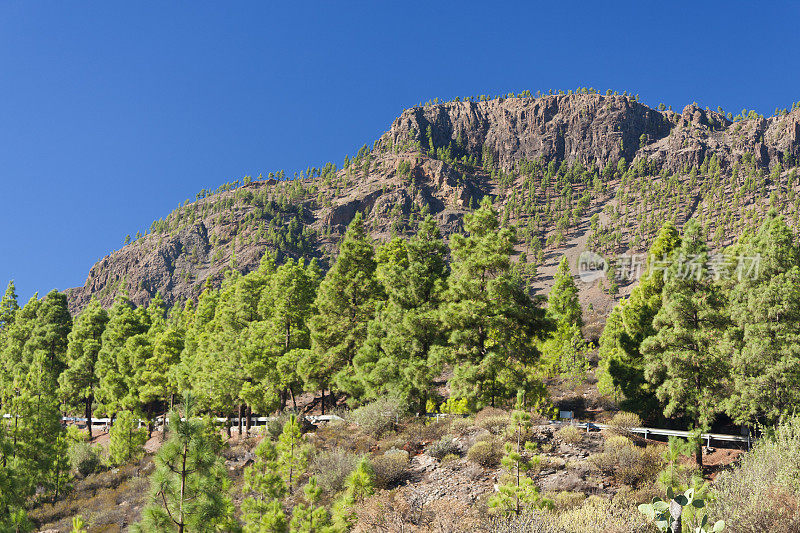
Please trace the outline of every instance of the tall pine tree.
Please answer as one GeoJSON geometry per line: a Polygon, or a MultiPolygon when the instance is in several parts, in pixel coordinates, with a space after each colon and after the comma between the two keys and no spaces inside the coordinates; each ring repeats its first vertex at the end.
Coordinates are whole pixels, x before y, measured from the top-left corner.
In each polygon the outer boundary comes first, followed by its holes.
{"type": "Polygon", "coordinates": [[[480,208],[465,217],[465,235],[454,234],[451,239],[452,268],[445,304],[442,308],[442,320],[449,334],[447,349],[443,353],[454,366],[454,374],[451,383],[451,396],[494,406],[499,399],[513,398],[518,389],[534,390],[536,383],[531,372],[539,354],[534,342],[546,332],[546,318],[539,301],[532,299],[522,288],[522,283],[512,275],[511,256],[516,239],[513,229],[500,227],[498,213],[487,196],[482,200],[480,208]]]}
{"type": "Polygon", "coordinates": [[[310,320],[311,351],[306,352],[300,363],[300,372],[309,387],[322,389],[324,402],[325,389],[335,385],[338,389],[358,397],[363,394],[363,386],[353,377],[352,366],[353,360],[367,337],[367,325],[374,317],[382,293],[375,275],[376,266],[374,248],[367,235],[360,212],[355,215],[346,232],[336,261],[321,283],[315,302],[317,313],[310,320]]]}
{"type": "Polygon", "coordinates": [[[397,237],[379,250],[377,275],[389,299],[369,326],[367,339],[354,360],[354,368],[365,393],[366,399],[373,399],[391,394],[416,407],[419,412],[424,412],[433,379],[441,369],[437,356],[446,342],[438,310],[444,296],[448,271],[446,261],[447,248],[432,217],[429,216],[420,223],[417,233],[407,242],[397,237]]]}
{"type": "Polygon", "coordinates": [[[74,328],[68,336],[67,367],[59,377],[59,382],[61,395],[69,405],[81,405],[87,422],[87,426],[90,440],[92,437],[92,427],[91,422],[94,398],[97,381],[95,370],[99,353],[102,346],[102,335],[108,321],[108,314],[100,305],[98,301],[93,299],[75,320],[74,328]]]}
{"type": "MultiPolygon", "coordinates": [[[[642,341],[641,350],[645,357],[645,377],[655,388],[656,397],[664,404],[664,415],[668,417],[679,415],[685,416],[693,427],[707,430],[720,410],[719,392],[727,379],[729,358],[718,348],[727,319],[723,313],[724,303],[720,289],[714,282],[708,271],[708,253],[700,224],[692,218],[684,227],[683,239],[675,261],[667,268],[661,307],[653,321],[654,335],[642,341]]],[[[697,463],[702,465],[702,454],[699,444],[696,453],[697,463]]]]}
{"type": "Polygon", "coordinates": [[[742,258],[742,267],[753,266],[757,269],[732,278],[729,307],[733,325],[727,332],[727,347],[732,354],[732,389],[727,405],[727,411],[736,422],[743,423],[763,423],[774,425],[793,412],[800,401],[800,250],[792,231],[775,211],[771,211],[756,234],[744,236],[732,250],[732,256],[742,258]],[[758,260],[757,266],[750,263],[758,260]]]}

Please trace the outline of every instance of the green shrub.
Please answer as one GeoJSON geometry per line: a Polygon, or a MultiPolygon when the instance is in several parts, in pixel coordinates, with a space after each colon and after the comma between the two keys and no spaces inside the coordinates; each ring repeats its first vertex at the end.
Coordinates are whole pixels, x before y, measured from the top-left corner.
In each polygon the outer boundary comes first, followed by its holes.
{"type": "Polygon", "coordinates": [[[381,434],[393,426],[396,422],[399,416],[406,413],[401,401],[395,398],[387,397],[382,398],[353,410],[349,416],[350,420],[359,425],[364,432],[375,438],[379,438],[381,434]]]}
{"type": "Polygon", "coordinates": [[[75,442],[70,445],[69,450],[69,456],[70,464],[74,472],[80,477],[84,477],[97,471],[101,464],[101,450],[99,446],[93,446],[86,442],[75,442]]]}
{"type": "Polygon", "coordinates": [[[471,412],[471,407],[467,399],[463,399],[459,400],[454,398],[449,398],[439,406],[439,413],[450,414],[464,415],[471,412]]]}
{"type": "Polygon", "coordinates": [[[404,479],[408,472],[409,460],[408,453],[402,450],[393,449],[380,456],[371,459],[371,463],[376,487],[387,489],[394,486],[404,479]]]}
{"type": "Polygon", "coordinates": [[[459,447],[452,437],[448,436],[444,436],[438,441],[430,445],[426,450],[427,454],[439,460],[448,455],[455,455],[460,456],[462,453],[459,447]]]}
{"type": "Polygon", "coordinates": [[[267,434],[272,440],[276,441],[283,431],[284,420],[282,418],[278,418],[267,421],[266,428],[267,434]]]}
{"type": "Polygon", "coordinates": [[[469,450],[466,457],[471,461],[485,467],[493,467],[497,465],[502,455],[502,448],[499,443],[492,440],[482,440],[475,443],[469,450]]]}

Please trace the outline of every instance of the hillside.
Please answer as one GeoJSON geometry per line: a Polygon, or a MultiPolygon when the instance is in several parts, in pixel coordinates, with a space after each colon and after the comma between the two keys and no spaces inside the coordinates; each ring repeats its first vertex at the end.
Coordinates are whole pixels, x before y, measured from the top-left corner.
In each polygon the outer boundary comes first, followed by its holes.
{"type": "MultiPolygon", "coordinates": [[[[712,247],[726,244],[747,227],[755,226],[769,206],[779,209],[796,226],[800,199],[794,167],[800,155],[800,106],[765,119],[752,112],[735,117],[689,105],[681,112],[652,109],[628,95],[601,95],[585,89],[574,94],[533,97],[527,93],[499,98],[428,104],[405,110],[369,149],[366,145],[340,167],[330,163],[321,169],[311,168],[290,180],[283,172],[259,179],[246,178],[213,191],[201,191],[194,200],[152,224],[148,232],[98,261],[89,271],[85,285],[66,291],[73,314],[95,297],[106,307],[125,289],[134,303],[141,305],[160,293],[168,305],[196,297],[206,283],[219,284],[227,268],[252,271],[267,248],[281,257],[310,257],[327,266],[347,225],[357,212],[362,212],[373,237],[379,241],[410,232],[425,212],[434,215],[445,236],[460,230],[463,215],[489,194],[502,209],[505,223],[518,225],[519,260],[529,263],[533,290],[547,289],[561,254],[574,259],[585,248],[609,255],[645,249],[664,220],[672,218],[680,225],[694,215],[703,223],[712,247]]],[[[600,321],[609,311],[615,295],[597,283],[581,286],[581,297],[600,321]]],[[[629,291],[623,280],[620,295],[629,291]]]]}

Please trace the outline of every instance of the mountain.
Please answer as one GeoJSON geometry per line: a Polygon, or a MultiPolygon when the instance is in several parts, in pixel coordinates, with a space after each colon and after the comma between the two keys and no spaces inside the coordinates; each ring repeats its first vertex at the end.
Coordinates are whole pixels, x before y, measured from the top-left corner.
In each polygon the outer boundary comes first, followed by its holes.
{"type": "MultiPolygon", "coordinates": [[[[610,255],[644,250],[661,224],[670,217],[680,224],[695,216],[705,224],[709,242],[718,248],[758,221],[768,208],[780,209],[796,226],[799,184],[795,167],[800,156],[800,104],[766,119],[752,111],[735,117],[690,104],[680,113],[644,106],[637,97],[584,90],[575,93],[534,97],[528,93],[491,99],[476,98],[419,106],[404,111],[369,149],[366,145],[342,164],[309,169],[291,180],[282,172],[254,180],[248,178],[205,192],[152,225],[146,234],[103,258],[90,269],[84,286],[67,290],[71,310],[78,313],[93,297],[110,306],[119,290],[127,291],[132,301],[141,305],[159,293],[169,306],[197,296],[206,283],[218,284],[228,269],[252,270],[267,249],[282,257],[308,257],[329,265],[341,236],[356,212],[362,212],[374,238],[381,241],[411,232],[422,215],[432,214],[446,236],[461,230],[462,217],[485,196],[491,196],[504,214],[504,222],[519,226],[519,260],[530,265],[532,289],[546,290],[562,253],[573,259],[585,248],[610,255]]],[[[601,319],[614,301],[614,290],[602,282],[581,285],[582,298],[601,319]]],[[[622,283],[621,295],[631,288],[622,283]]]]}

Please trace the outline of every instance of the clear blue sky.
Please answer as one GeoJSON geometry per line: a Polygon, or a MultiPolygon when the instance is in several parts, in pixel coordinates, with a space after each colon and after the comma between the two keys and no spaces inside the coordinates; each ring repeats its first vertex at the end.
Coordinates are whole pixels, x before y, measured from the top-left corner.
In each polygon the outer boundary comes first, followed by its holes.
{"type": "Polygon", "coordinates": [[[284,168],[288,172],[341,159],[379,136],[404,108],[434,98],[581,86],[633,91],[651,106],[663,102],[679,110],[691,101],[736,112],[745,107],[767,114],[800,99],[800,56],[798,37],[799,4],[758,5],[754,2],[664,3],[565,2],[525,3],[455,2],[433,6],[421,2],[303,3],[303,9],[286,7],[291,2],[38,2],[27,0],[0,3],[0,284],[15,279],[21,297],[83,284],[91,264],[122,244],[124,236],[144,229],[198,191],[246,175],[284,168]]]}

